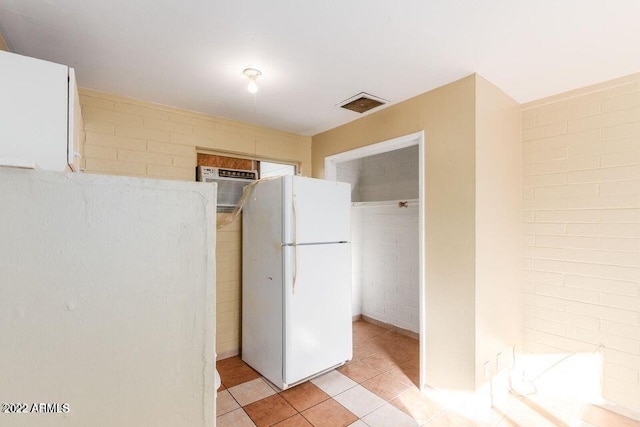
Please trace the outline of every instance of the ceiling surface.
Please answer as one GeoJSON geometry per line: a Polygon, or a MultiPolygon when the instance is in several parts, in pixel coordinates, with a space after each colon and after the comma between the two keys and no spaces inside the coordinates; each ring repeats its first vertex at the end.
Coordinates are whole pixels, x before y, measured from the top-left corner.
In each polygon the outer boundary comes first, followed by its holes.
{"type": "Polygon", "coordinates": [[[390,101],[389,106],[477,71],[520,103],[640,71],[640,0],[401,0],[343,0],[339,1],[267,0],[0,0],[0,29],[11,51],[74,66],[80,86],[306,135],[312,135],[359,118],[358,113],[339,108],[338,103],[363,91],[390,101]],[[254,96],[248,93],[243,69],[249,65],[260,69],[263,75],[258,79],[259,92],[254,96]]]}

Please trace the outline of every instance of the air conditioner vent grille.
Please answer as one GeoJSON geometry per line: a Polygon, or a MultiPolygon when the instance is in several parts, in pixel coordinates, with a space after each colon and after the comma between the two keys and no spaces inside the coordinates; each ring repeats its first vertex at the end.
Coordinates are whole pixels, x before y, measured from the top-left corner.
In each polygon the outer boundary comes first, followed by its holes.
{"type": "Polygon", "coordinates": [[[385,104],[388,101],[382,99],[363,92],[359,94],[344,101],[339,105],[343,108],[359,113],[363,113],[380,106],[385,104]]]}

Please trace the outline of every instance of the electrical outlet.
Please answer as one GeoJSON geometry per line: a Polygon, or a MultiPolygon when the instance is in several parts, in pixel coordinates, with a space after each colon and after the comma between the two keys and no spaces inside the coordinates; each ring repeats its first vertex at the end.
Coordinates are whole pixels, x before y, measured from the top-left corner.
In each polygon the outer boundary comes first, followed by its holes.
{"type": "Polygon", "coordinates": [[[490,375],[490,361],[486,361],[484,364],[484,380],[489,379],[490,375]]]}
{"type": "Polygon", "coordinates": [[[496,356],[496,371],[499,372],[503,369],[504,369],[504,357],[502,352],[498,352],[496,356]]]}

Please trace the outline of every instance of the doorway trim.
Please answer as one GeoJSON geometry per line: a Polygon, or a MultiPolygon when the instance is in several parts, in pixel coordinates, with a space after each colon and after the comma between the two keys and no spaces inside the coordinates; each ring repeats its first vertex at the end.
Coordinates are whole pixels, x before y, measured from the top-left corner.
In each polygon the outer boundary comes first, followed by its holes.
{"type": "Polygon", "coordinates": [[[424,130],[410,134],[372,144],[348,151],[325,157],[324,179],[337,181],[337,163],[348,161],[418,145],[419,151],[419,228],[419,266],[418,270],[419,306],[419,387],[422,392],[425,388],[425,371],[424,360],[426,356],[426,342],[425,338],[426,328],[425,303],[425,243],[425,206],[426,202],[425,169],[425,151],[424,130]]]}

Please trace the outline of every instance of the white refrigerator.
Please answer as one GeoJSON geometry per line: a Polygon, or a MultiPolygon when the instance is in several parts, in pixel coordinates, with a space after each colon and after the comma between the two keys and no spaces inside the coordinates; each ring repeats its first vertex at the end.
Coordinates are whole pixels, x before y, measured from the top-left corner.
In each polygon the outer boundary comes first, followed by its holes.
{"type": "Polygon", "coordinates": [[[242,359],[276,386],[285,389],[342,364],[352,358],[351,270],[350,239],[350,184],[295,176],[284,176],[278,178],[259,182],[254,188],[243,209],[242,326],[242,359]]]}

